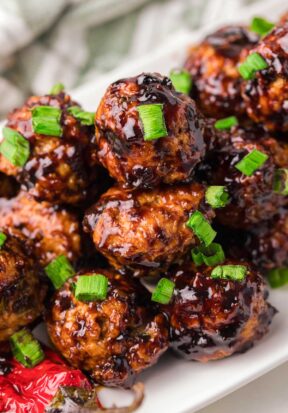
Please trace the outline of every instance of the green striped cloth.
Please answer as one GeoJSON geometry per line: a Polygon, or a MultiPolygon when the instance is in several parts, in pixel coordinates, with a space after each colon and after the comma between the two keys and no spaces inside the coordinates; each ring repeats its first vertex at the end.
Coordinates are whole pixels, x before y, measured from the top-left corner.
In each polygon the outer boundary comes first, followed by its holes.
{"type": "Polygon", "coordinates": [[[33,93],[45,93],[56,81],[62,81],[69,88],[78,86],[112,69],[130,59],[136,59],[165,41],[166,36],[181,29],[194,29],[212,20],[233,14],[241,7],[256,0],[112,0],[0,0],[0,91],[2,98],[0,102],[0,113],[2,117],[12,108],[21,104],[26,96],[33,93]]]}

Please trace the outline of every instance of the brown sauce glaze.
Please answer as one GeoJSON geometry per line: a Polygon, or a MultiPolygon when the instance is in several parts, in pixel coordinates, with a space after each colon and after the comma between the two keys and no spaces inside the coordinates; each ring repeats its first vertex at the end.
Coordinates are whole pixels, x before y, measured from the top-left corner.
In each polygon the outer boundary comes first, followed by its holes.
{"type": "Polygon", "coordinates": [[[82,302],[76,299],[73,293],[72,283],[77,281],[79,274],[72,279],[56,292],[47,315],[47,323],[49,335],[57,349],[74,366],[86,371],[95,382],[110,386],[120,386],[131,387],[137,374],[157,361],[158,357],[168,348],[168,331],[165,317],[159,313],[151,303],[149,294],[141,284],[109,269],[102,269],[96,268],[84,274],[101,273],[108,277],[109,281],[108,295],[104,301],[82,302]]]}
{"type": "Polygon", "coordinates": [[[98,156],[100,161],[108,170],[111,176],[118,182],[126,187],[135,187],[148,188],[153,187],[162,182],[170,184],[181,181],[188,181],[192,178],[195,165],[199,163],[205,154],[205,146],[203,136],[205,132],[205,127],[202,117],[198,112],[194,102],[187,96],[177,93],[172,86],[171,80],[156,73],[152,74],[144,73],[139,76],[120,80],[110,85],[101,101],[96,114],[96,139],[98,146],[98,156]],[[141,104],[162,103],[164,115],[168,136],[150,141],[144,141],[143,131],[137,108],[141,104]]]}
{"type": "Polygon", "coordinates": [[[24,188],[39,200],[44,200],[58,204],[76,204],[84,200],[87,195],[86,190],[89,185],[97,176],[97,167],[96,150],[93,141],[94,127],[84,126],[68,112],[69,108],[78,104],[71,100],[70,96],[62,92],[57,95],[33,96],[29,98],[21,108],[16,109],[8,115],[6,126],[16,130],[30,142],[30,156],[24,167],[16,167],[0,154],[0,170],[6,174],[14,176],[24,188]],[[37,134],[33,132],[31,110],[38,106],[50,106],[62,109],[61,119],[62,135],[58,137],[37,134]]]}
{"type": "MultiPolygon", "coordinates": [[[[242,281],[236,281],[220,279],[214,279],[210,278],[211,267],[195,267],[191,261],[182,266],[167,273],[175,283],[174,295],[169,305],[163,306],[163,310],[170,320],[170,346],[176,353],[189,360],[195,360],[203,362],[220,359],[231,355],[236,352],[242,352],[248,349],[268,331],[268,327],[275,313],[275,309],[267,302],[268,290],[262,277],[246,262],[248,270],[246,278],[242,281]]],[[[228,261],[224,264],[239,264],[239,261],[228,261]]]]}
{"type": "Polygon", "coordinates": [[[241,93],[240,89],[242,81],[237,69],[237,65],[240,59],[240,56],[247,55],[248,51],[257,43],[258,39],[257,35],[248,31],[245,27],[239,26],[228,26],[218,30],[206,37],[202,43],[191,48],[184,66],[191,74],[193,81],[193,87],[190,95],[195,99],[200,110],[207,116],[211,116],[217,118],[221,118],[230,115],[242,116],[245,112],[245,108],[241,97],[241,93]]]}
{"type": "Polygon", "coordinates": [[[181,259],[191,247],[198,244],[198,240],[192,230],[187,227],[186,223],[190,215],[196,210],[200,210],[209,221],[214,218],[214,213],[204,201],[205,189],[202,185],[196,184],[181,185],[170,187],[165,186],[151,190],[141,191],[131,191],[116,187],[111,188],[101,197],[99,201],[86,212],[84,220],[84,230],[91,234],[97,250],[103,254],[114,267],[119,269],[123,267],[131,271],[134,276],[151,275],[157,275],[170,266],[173,262],[181,259]]]}

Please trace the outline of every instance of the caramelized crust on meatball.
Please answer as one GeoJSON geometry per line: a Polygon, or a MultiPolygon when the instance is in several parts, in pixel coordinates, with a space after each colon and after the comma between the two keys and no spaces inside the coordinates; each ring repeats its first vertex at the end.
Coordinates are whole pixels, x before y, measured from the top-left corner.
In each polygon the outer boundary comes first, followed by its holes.
{"type": "Polygon", "coordinates": [[[80,256],[81,250],[81,233],[78,219],[75,214],[54,206],[46,202],[38,202],[28,193],[24,192],[20,192],[18,196],[9,200],[2,198],[0,200],[0,226],[8,228],[10,233],[20,230],[30,241],[41,264],[46,265],[53,259],[60,255],[66,255],[73,263],[80,256]]]}
{"type": "Polygon", "coordinates": [[[170,264],[182,258],[189,249],[198,243],[196,236],[186,225],[189,216],[196,210],[201,210],[209,221],[214,217],[213,211],[205,204],[204,199],[205,190],[203,185],[194,184],[165,187],[144,191],[131,191],[116,187],[109,189],[96,204],[87,211],[84,220],[84,230],[91,233],[95,246],[109,261],[116,268],[127,267],[133,270],[133,276],[141,276],[143,271],[145,275],[155,275],[168,268],[170,264]]]}
{"type": "Polygon", "coordinates": [[[83,126],[67,109],[78,104],[72,101],[69,95],[62,92],[57,95],[33,96],[28,99],[22,107],[15,110],[8,115],[6,126],[19,132],[30,143],[30,156],[24,167],[18,167],[11,164],[4,156],[0,154],[0,171],[13,176],[36,198],[58,204],[76,204],[85,199],[87,188],[97,171],[96,152],[93,142],[93,127],[83,126]],[[32,123],[32,109],[39,106],[49,106],[61,109],[61,117],[62,135],[58,137],[34,133],[32,123]]]}
{"type": "Polygon", "coordinates": [[[0,198],[7,198],[9,199],[16,196],[19,191],[19,185],[15,179],[0,172],[0,198]]]}
{"type": "Polygon", "coordinates": [[[40,268],[32,255],[27,244],[20,239],[10,235],[5,230],[6,240],[0,250],[0,342],[7,340],[15,332],[22,327],[28,325],[41,315],[43,308],[43,303],[46,292],[46,286],[44,281],[41,277],[41,273],[40,268]]]}
{"type": "Polygon", "coordinates": [[[253,121],[257,123],[262,122],[268,130],[288,131],[288,36],[288,22],[284,23],[280,26],[276,26],[268,35],[263,38],[255,48],[250,51],[250,54],[257,53],[267,62],[268,68],[263,70],[257,71],[252,79],[243,83],[242,92],[242,96],[245,102],[245,106],[248,114],[253,121]]]}
{"type": "Polygon", "coordinates": [[[273,190],[274,180],[275,174],[278,168],[285,168],[288,164],[288,145],[275,139],[270,137],[261,130],[236,127],[230,132],[218,133],[216,141],[214,144],[214,149],[209,155],[204,163],[199,167],[199,180],[205,180],[210,185],[225,185],[230,195],[230,201],[226,207],[217,209],[216,214],[217,221],[222,224],[234,228],[244,228],[249,229],[258,223],[274,217],[278,212],[279,208],[287,203],[287,197],[280,195],[273,190]],[[243,174],[236,168],[236,164],[255,148],[269,156],[268,160],[251,176],[247,176],[243,174]]]}
{"type": "Polygon", "coordinates": [[[219,118],[231,115],[241,115],[246,111],[241,96],[241,78],[237,69],[237,65],[241,56],[247,55],[248,51],[257,43],[258,39],[257,35],[240,26],[228,26],[218,30],[206,37],[201,44],[191,48],[187,59],[184,65],[191,75],[193,80],[193,86],[191,94],[196,101],[199,108],[205,115],[219,118]]]}
{"type": "Polygon", "coordinates": [[[144,287],[132,280],[126,279],[112,270],[97,269],[83,275],[77,275],[71,279],[59,290],[55,293],[47,319],[48,332],[53,343],[60,352],[72,365],[85,371],[97,382],[110,386],[123,386],[128,387],[132,385],[136,374],[155,363],[168,346],[168,331],[165,317],[156,311],[150,301],[150,297],[144,287]],[[76,299],[73,293],[73,283],[77,282],[80,276],[85,276],[94,273],[100,273],[109,278],[108,294],[104,301],[82,302],[76,299]]]}
{"type": "Polygon", "coordinates": [[[230,257],[238,259],[249,259],[259,268],[263,271],[265,271],[276,268],[287,267],[288,265],[288,218],[287,211],[285,210],[271,220],[265,222],[248,232],[246,231],[237,232],[237,236],[230,231],[222,228],[219,232],[221,235],[221,241],[230,257]]]}
{"type": "Polygon", "coordinates": [[[145,73],[138,76],[117,81],[110,86],[103,97],[96,113],[96,139],[98,146],[98,156],[100,161],[108,170],[111,176],[119,183],[127,187],[140,187],[150,188],[162,182],[169,184],[191,180],[195,166],[202,160],[205,153],[205,146],[203,138],[205,127],[203,120],[196,108],[195,104],[189,97],[176,92],[169,78],[156,74],[149,74],[145,73]],[[140,119],[137,107],[141,105],[163,103],[163,113],[168,136],[153,140],[144,140],[143,126],[140,119]]]}
{"type": "MultiPolygon", "coordinates": [[[[169,274],[175,283],[174,294],[171,303],[167,306],[163,307],[170,320],[170,347],[185,359],[205,362],[220,359],[231,355],[237,352],[242,352],[248,349],[268,331],[268,327],[275,313],[275,309],[267,302],[268,292],[264,281],[260,274],[252,269],[248,263],[240,263],[248,268],[246,278],[242,281],[234,281],[226,279],[213,279],[210,275],[213,268],[204,266],[196,269],[191,262],[169,274]]],[[[239,264],[239,262],[228,261],[224,264],[239,264]]]]}

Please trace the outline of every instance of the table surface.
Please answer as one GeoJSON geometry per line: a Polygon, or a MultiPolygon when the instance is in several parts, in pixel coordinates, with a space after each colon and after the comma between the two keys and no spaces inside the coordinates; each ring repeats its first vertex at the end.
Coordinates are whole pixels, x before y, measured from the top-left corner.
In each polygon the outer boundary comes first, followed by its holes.
{"type": "Polygon", "coordinates": [[[288,409],[288,389],[287,385],[288,379],[288,363],[285,364],[273,370],[267,374],[234,392],[224,398],[197,412],[198,413],[260,413],[287,413],[288,409]]]}

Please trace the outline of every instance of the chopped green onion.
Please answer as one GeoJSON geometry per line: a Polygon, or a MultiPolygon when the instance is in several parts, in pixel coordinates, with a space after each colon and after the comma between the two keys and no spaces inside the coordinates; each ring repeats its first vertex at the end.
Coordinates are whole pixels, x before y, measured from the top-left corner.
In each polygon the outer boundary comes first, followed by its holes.
{"type": "Polygon", "coordinates": [[[275,26],[275,24],[263,18],[259,17],[254,17],[251,23],[250,30],[260,35],[260,36],[264,36],[270,32],[275,26]]]}
{"type": "Polygon", "coordinates": [[[247,273],[247,267],[242,265],[224,265],[222,266],[218,266],[213,269],[211,273],[211,278],[216,278],[229,279],[235,281],[242,281],[245,277],[247,273]]]}
{"type": "Polygon", "coordinates": [[[284,268],[279,268],[270,270],[268,273],[268,279],[269,283],[272,288],[278,288],[285,285],[286,284],[288,284],[288,268],[282,267],[284,268]]]}
{"type": "Polygon", "coordinates": [[[53,284],[55,288],[55,289],[59,289],[67,280],[75,274],[75,272],[73,268],[68,260],[65,255],[61,255],[52,261],[44,268],[45,272],[53,284]]]}
{"type": "Polygon", "coordinates": [[[48,106],[38,106],[32,109],[32,124],[34,132],[45,135],[54,136],[61,136],[62,132],[62,128],[60,123],[61,115],[61,111],[59,108],[48,106]]]}
{"type": "Polygon", "coordinates": [[[95,114],[92,112],[83,111],[79,106],[73,106],[68,109],[68,112],[72,114],[76,119],[80,121],[82,125],[85,125],[90,126],[94,124],[94,120],[95,114]]]}
{"type": "Polygon", "coordinates": [[[15,333],[10,337],[11,349],[14,356],[21,364],[28,368],[32,368],[41,362],[45,357],[45,355],[39,343],[28,330],[25,328],[15,333]]]}
{"type": "Polygon", "coordinates": [[[4,244],[7,238],[6,234],[5,234],[2,232],[0,232],[0,250],[1,248],[4,244]]]}
{"type": "Polygon", "coordinates": [[[201,249],[201,247],[196,247],[192,249],[191,252],[192,259],[194,263],[196,266],[200,266],[200,265],[204,264],[203,255],[201,249]]]}
{"type": "Polygon", "coordinates": [[[137,107],[138,112],[143,126],[144,132],[144,140],[146,141],[153,140],[164,137],[168,136],[168,133],[166,127],[163,111],[163,104],[146,104],[137,107]]]}
{"type": "Polygon", "coordinates": [[[190,74],[187,70],[183,69],[179,70],[172,70],[170,73],[170,78],[174,87],[176,91],[180,93],[186,94],[188,95],[191,89],[192,85],[192,79],[190,74]]]}
{"type": "Polygon", "coordinates": [[[202,246],[194,248],[191,252],[192,254],[192,258],[196,266],[204,264],[208,266],[212,266],[223,263],[225,259],[225,255],[221,245],[217,243],[212,243],[207,247],[202,246]]]}
{"type": "Polygon", "coordinates": [[[248,154],[240,161],[235,165],[236,169],[237,169],[245,175],[248,176],[252,176],[256,170],[258,170],[267,160],[268,159],[268,155],[258,150],[255,149],[248,154]]]}
{"type": "Polygon", "coordinates": [[[151,300],[158,303],[163,304],[169,304],[170,301],[172,297],[174,291],[175,283],[170,280],[166,278],[161,278],[157,284],[155,289],[152,294],[151,300]]]}
{"type": "Polygon", "coordinates": [[[286,168],[280,168],[282,169],[278,169],[275,174],[274,179],[273,187],[274,191],[282,195],[288,195],[288,169],[286,168]]]}
{"type": "Polygon", "coordinates": [[[253,78],[256,72],[268,68],[268,64],[267,63],[260,54],[256,53],[251,53],[246,59],[243,63],[238,66],[238,70],[240,74],[245,80],[249,80],[253,78]]]}
{"type": "Polygon", "coordinates": [[[187,226],[193,230],[196,235],[205,246],[209,246],[213,241],[217,234],[213,229],[210,224],[206,219],[203,214],[199,211],[195,211],[190,217],[186,224],[187,226]]]}
{"type": "Polygon", "coordinates": [[[87,302],[92,301],[103,300],[106,298],[108,289],[108,278],[103,275],[99,274],[95,274],[91,275],[81,275],[78,279],[76,283],[75,292],[75,297],[80,301],[85,301],[87,302]]]}
{"type": "Polygon", "coordinates": [[[235,116],[231,116],[229,117],[217,120],[214,125],[216,129],[221,130],[231,129],[234,126],[238,125],[238,120],[235,116]]]}
{"type": "Polygon", "coordinates": [[[15,166],[22,167],[26,164],[30,154],[30,148],[29,141],[25,139],[22,135],[15,130],[8,127],[3,127],[3,134],[4,138],[0,145],[0,151],[4,158],[5,158],[15,166]]]}
{"type": "Polygon", "coordinates": [[[52,95],[56,95],[62,92],[63,90],[64,92],[65,86],[61,83],[57,83],[51,88],[50,93],[52,95]]]}
{"type": "Polygon", "coordinates": [[[226,206],[229,201],[229,195],[227,191],[225,186],[209,186],[206,191],[205,196],[206,202],[214,208],[221,208],[226,206]]]}

